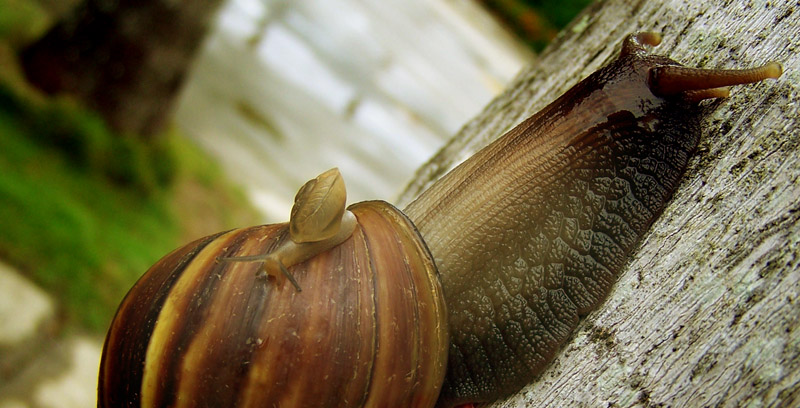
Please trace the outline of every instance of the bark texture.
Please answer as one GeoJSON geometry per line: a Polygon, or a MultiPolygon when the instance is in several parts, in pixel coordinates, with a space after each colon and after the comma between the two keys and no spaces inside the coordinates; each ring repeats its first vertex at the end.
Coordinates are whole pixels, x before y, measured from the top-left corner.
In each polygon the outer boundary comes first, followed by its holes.
{"type": "Polygon", "coordinates": [[[777,60],[785,67],[780,80],[733,88],[731,98],[704,104],[705,118],[699,149],[672,201],[650,230],[605,303],[581,322],[572,339],[538,380],[513,397],[492,407],[619,407],[800,406],[800,142],[798,97],[800,56],[800,2],[730,1],[696,2],[681,0],[659,2],[611,0],[595,4],[578,17],[544,53],[536,64],[520,74],[513,85],[464,128],[432,161],[422,168],[399,201],[402,208],[433,181],[481,147],[538,110],[617,55],[622,38],[631,31],[660,31],[665,41],[652,51],[693,67],[742,68],[777,60]]]}
{"type": "Polygon", "coordinates": [[[51,29],[45,36],[22,51],[21,60],[29,81],[46,92],[71,94],[98,111],[115,130],[149,136],[159,131],[168,119],[175,99],[195,53],[221,0],[184,1],[154,0],[143,1],[127,0],[114,1],[102,0],[87,0],[71,15],[51,29]]]}

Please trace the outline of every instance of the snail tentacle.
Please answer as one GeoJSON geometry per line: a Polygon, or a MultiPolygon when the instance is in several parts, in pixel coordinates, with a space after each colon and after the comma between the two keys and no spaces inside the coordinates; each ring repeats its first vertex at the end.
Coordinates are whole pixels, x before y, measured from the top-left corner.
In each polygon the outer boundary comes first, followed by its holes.
{"type": "Polygon", "coordinates": [[[297,292],[303,291],[293,276],[282,262],[274,258],[271,257],[264,261],[264,269],[268,275],[275,275],[274,269],[278,269],[292,284],[295,288],[297,292]]]}
{"type": "Polygon", "coordinates": [[[272,254],[262,254],[258,255],[247,256],[225,257],[216,257],[217,262],[249,262],[264,261],[269,258],[272,254]]]}
{"type": "Polygon", "coordinates": [[[264,273],[274,278],[278,278],[282,275],[289,280],[298,292],[302,291],[300,286],[286,267],[272,252],[268,254],[265,254],[249,256],[225,257],[216,257],[217,262],[252,262],[263,261],[263,268],[257,272],[259,273],[264,273]],[[280,274],[276,273],[278,270],[280,274]]]}
{"type": "Polygon", "coordinates": [[[289,222],[289,239],[284,241],[274,250],[266,254],[248,256],[218,257],[217,261],[240,262],[264,261],[264,271],[282,283],[283,277],[287,278],[299,293],[301,288],[289,271],[289,267],[303,262],[342,243],[352,235],[357,223],[355,216],[345,208],[346,202],[346,190],[342,176],[336,167],[319,175],[302,186],[296,195],[289,222]]]}
{"type": "Polygon", "coordinates": [[[782,66],[776,62],[770,62],[762,66],[748,69],[703,69],[671,65],[667,66],[660,66],[651,68],[649,73],[648,84],[653,93],[660,96],[669,96],[694,91],[706,91],[706,93],[691,94],[692,99],[698,95],[708,95],[704,98],[712,98],[719,97],[722,93],[711,91],[715,88],[758,82],[768,78],[778,78],[782,73],[782,66]]]}
{"type": "Polygon", "coordinates": [[[677,188],[700,139],[703,113],[696,102],[729,95],[727,87],[779,76],[783,68],[775,62],[750,70],[713,70],[686,68],[668,57],[649,54],[644,48],[660,44],[660,34],[647,32],[627,36],[618,58],[572,87],[569,91],[439,179],[406,208],[405,213],[382,201],[361,202],[347,208],[344,181],[335,167],[305,184],[296,195],[289,223],[243,228],[200,239],[170,253],[152,267],[123,300],[106,341],[100,368],[98,406],[171,407],[179,399],[215,406],[266,406],[358,406],[451,407],[492,401],[516,391],[539,376],[576,329],[581,319],[601,304],[677,188]],[[278,285],[288,279],[302,296],[290,290],[262,290],[266,272],[278,285]],[[218,262],[263,262],[251,267],[213,264],[218,262]],[[255,274],[227,272],[259,269],[255,274]]]}
{"type": "Polygon", "coordinates": [[[662,40],[661,34],[656,32],[639,32],[627,36],[623,41],[621,56],[624,56],[637,53],[645,53],[645,45],[652,46],[658,46],[662,40]]]}
{"type": "Polygon", "coordinates": [[[730,96],[730,88],[726,86],[724,87],[713,88],[693,91],[685,91],[684,96],[687,100],[691,102],[698,103],[703,100],[708,99],[722,98],[726,98],[730,96]]]}
{"type": "Polygon", "coordinates": [[[750,70],[700,70],[682,67],[678,61],[646,51],[646,47],[658,45],[662,37],[654,33],[638,33],[627,37],[618,58],[575,85],[555,101],[473,155],[424,191],[404,209],[421,233],[436,262],[447,302],[451,342],[447,373],[438,404],[447,408],[466,403],[489,402],[517,391],[540,374],[577,327],[579,321],[602,303],[632,254],[677,187],[699,142],[702,111],[696,107],[700,100],[727,96],[727,86],[779,76],[781,69],[777,63],[750,70]]]}
{"type": "Polygon", "coordinates": [[[217,257],[218,262],[251,262],[264,261],[264,271],[281,283],[284,277],[290,281],[298,292],[302,290],[287,268],[303,262],[340,244],[349,238],[355,229],[357,222],[356,218],[351,211],[345,211],[338,223],[339,228],[335,235],[326,239],[314,242],[295,242],[290,239],[284,241],[275,249],[267,254],[227,257],[217,257]]]}

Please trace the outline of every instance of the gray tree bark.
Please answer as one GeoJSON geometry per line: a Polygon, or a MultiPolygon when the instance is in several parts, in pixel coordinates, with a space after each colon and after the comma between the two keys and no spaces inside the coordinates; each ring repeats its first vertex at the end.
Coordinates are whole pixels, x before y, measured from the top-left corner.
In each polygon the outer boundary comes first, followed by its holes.
{"type": "Polygon", "coordinates": [[[661,32],[665,41],[653,51],[693,67],[744,68],[775,60],[781,62],[785,70],[780,80],[733,88],[730,99],[707,103],[701,143],[677,192],[638,249],[604,305],[583,320],[570,341],[539,379],[516,395],[491,407],[627,407],[800,406],[800,143],[798,95],[800,84],[800,3],[793,1],[642,1],[610,0],[596,3],[578,17],[542,55],[537,63],[519,75],[510,88],[463,128],[449,144],[419,172],[398,203],[401,208],[445,172],[616,56],[622,38],[628,33],[647,30],[661,32]]]}

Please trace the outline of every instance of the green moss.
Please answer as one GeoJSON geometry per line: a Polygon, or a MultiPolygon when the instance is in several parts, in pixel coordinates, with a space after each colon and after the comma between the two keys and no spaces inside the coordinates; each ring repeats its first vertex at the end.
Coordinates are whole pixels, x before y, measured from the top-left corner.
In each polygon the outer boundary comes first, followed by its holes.
{"type": "Polygon", "coordinates": [[[150,142],[135,137],[114,135],[95,114],[67,100],[40,100],[25,97],[0,84],[0,218],[0,258],[23,271],[59,300],[69,324],[96,332],[104,331],[122,297],[141,274],[159,258],[185,241],[189,230],[204,234],[231,227],[245,220],[255,220],[255,213],[227,183],[216,167],[207,165],[211,160],[174,132],[150,142]],[[200,217],[189,204],[177,210],[177,202],[189,203],[201,199],[205,207],[200,217]],[[182,196],[184,190],[176,187],[187,183],[199,185],[189,197],[182,196]],[[195,228],[197,218],[209,228],[195,228]]]}
{"type": "Polygon", "coordinates": [[[58,97],[51,100],[39,101],[8,85],[0,84],[0,107],[15,118],[18,125],[34,139],[45,145],[58,148],[71,163],[79,168],[105,177],[110,181],[121,186],[134,188],[144,193],[151,193],[170,184],[175,170],[173,153],[164,142],[165,138],[158,137],[146,142],[133,135],[117,135],[110,130],[100,116],[93,112],[85,109],[76,102],[66,97],[58,97]]]}
{"type": "Polygon", "coordinates": [[[13,118],[0,112],[0,130],[4,135],[0,142],[0,191],[0,256],[28,273],[45,288],[56,294],[65,305],[70,319],[92,329],[99,329],[106,324],[115,306],[108,300],[120,298],[132,281],[164,252],[175,246],[178,235],[177,226],[162,196],[143,197],[132,190],[122,189],[95,175],[78,169],[56,151],[35,143],[24,127],[18,126],[13,118]]]}

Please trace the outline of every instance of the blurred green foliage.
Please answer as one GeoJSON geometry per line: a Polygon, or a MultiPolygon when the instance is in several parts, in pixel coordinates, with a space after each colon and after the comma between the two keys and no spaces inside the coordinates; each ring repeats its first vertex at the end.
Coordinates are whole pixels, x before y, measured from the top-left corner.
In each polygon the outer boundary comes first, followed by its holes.
{"type": "Polygon", "coordinates": [[[115,135],[105,124],[100,116],[83,108],[69,98],[59,97],[38,103],[34,99],[23,100],[7,86],[0,85],[0,108],[14,117],[19,125],[34,139],[46,145],[60,149],[74,165],[88,172],[99,174],[122,186],[131,187],[143,193],[149,194],[170,184],[175,172],[174,157],[165,142],[166,138],[155,138],[145,144],[134,135],[115,135]]]}
{"type": "MultiPolygon", "coordinates": [[[[214,230],[253,222],[258,218],[238,191],[231,188],[208,156],[182,137],[171,135],[144,140],[133,135],[119,135],[112,132],[98,115],[65,97],[47,98],[27,89],[9,54],[43,33],[52,21],[36,2],[29,0],[0,0],[0,259],[20,269],[58,299],[68,324],[99,333],[104,332],[121,299],[136,279],[156,260],[183,242],[214,230]]],[[[516,30],[521,37],[538,49],[587,4],[588,0],[535,1],[530,0],[484,0],[485,4],[516,30]]]]}
{"type": "Polygon", "coordinates": [[[42,34],[49,24],[50,18],[37,2],[28,0],[0,0],[0,37],[5,42],[13,46],[19,46],[42,34]]]}
{"type": "Polygon", "coordinates": [[[530,45],[535,51],[540,51],[581,11],[593,0],[479,0],[483,5],[500,19],[524,41],[530,45]]]}
{"type": "Polygon", "coordinates": [[[65,99],[39,100],[19,94],[0,82],[0,214],[0,258],[22,270],[59,299],[64,308],[68,324],[103,333],[121,299],[137,278],[156,260],[188,239],[182,217],[190,219],[197,218],[190,207],[176,208],[177,195],[172,182],[177,178],[194,180],[205,192],[183,200],[201,199],[205,201],[202,215],[207,216],[208,201],[215,201],[212,214],[223,225],[230,225],[239,220],[234,214],[245,212],[244,219],[255,219],[254,213],[239,194],[227,185],[218,167],[208,164],[212,160],[181,137],[163,135],[156,144],[144,143],[137,138],[113,135],[96,114],[65,99]]]}
{"type": "Polygon", "coordinates": [[[0,0],[0,260],[14,266],[58,299],[67,327],[103,333],[125,293],[145,270],[166,253],[189,240],[224,229],[257,222],[257,215],[239,190],[232,187],[209,156],[173,130],[149,139],[113,133],[98,114],[65,97],[46,97],[27,86],[13,52],[44,33],[53,18],[36,2],[29,0],[0,0]]]}
{"type": "MultiPolygon", "coordinates": [[[[119,301],[134,280],[152,263],[176,245],[179,234],[178,225],[165,201],[165,193],[150,189],[148,194],[110,182],[105,163],[99,175],[96,171],[96,162],[113,162],[110,149],[101,150],[102,144],[113,145],[103,124],[91,113],[58,101],[35,108],[25,105],[14,99],[7,87],[2,87],[0,102],[0,189],[0,257],[26,272],[63,303],[69,320],[91,330],[103,331],[119,301]],[[50,141],[61,145],[59,150],[47,145],[50,141]]],[[[110,171],[134,173],[140,170],[121,170],[126,164],[110,171]]],[[[141,177],[128,174],[129,179],[141,177]]],[[[123,145],[119,150],[132,148],[123,145]]]]}

